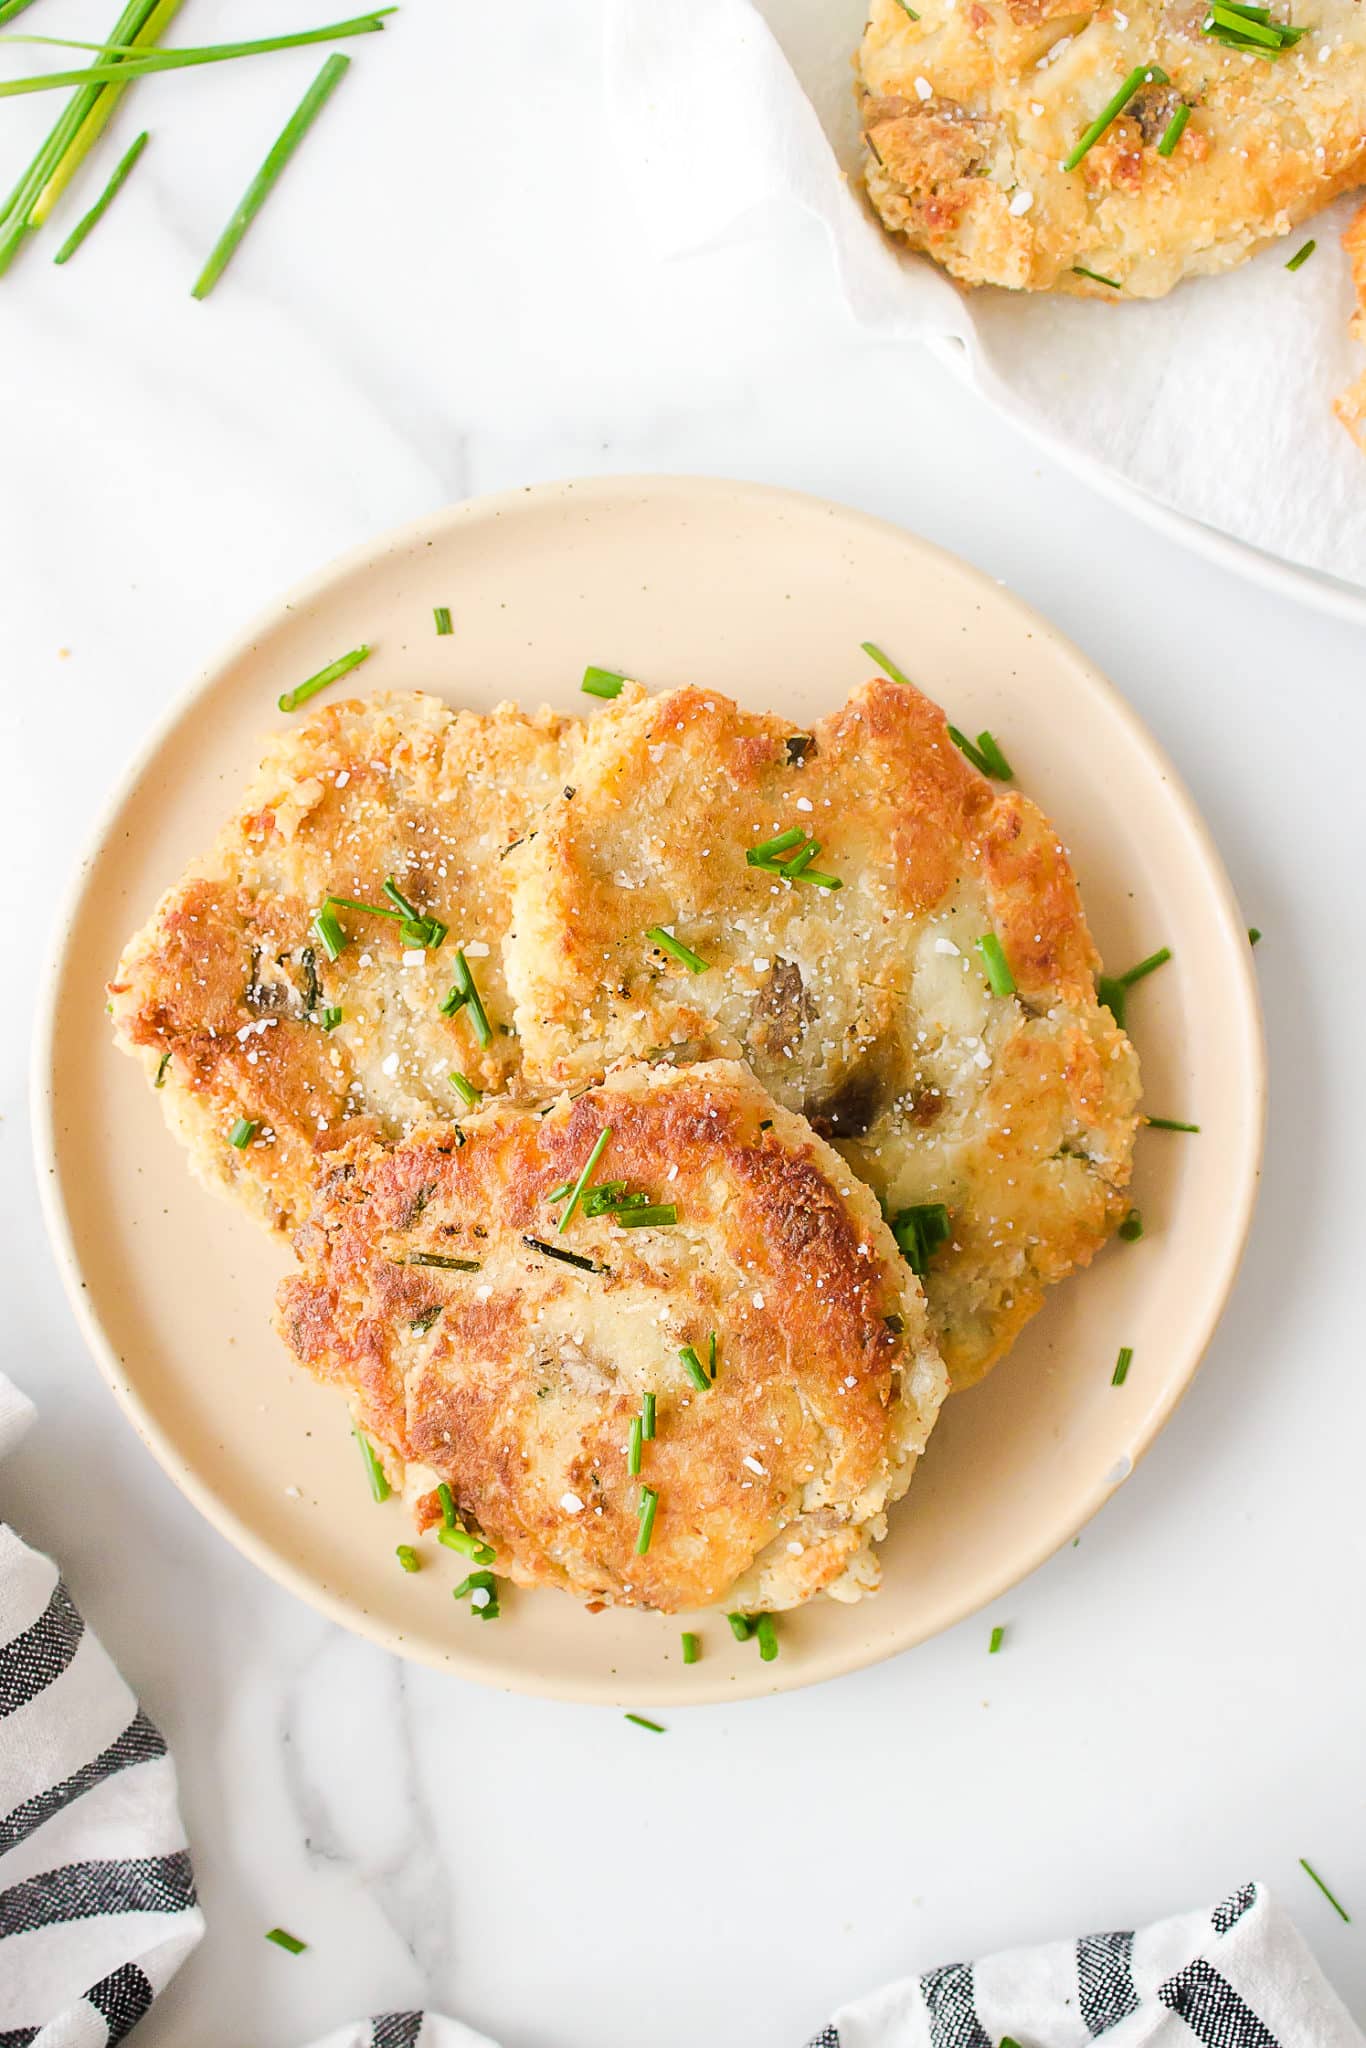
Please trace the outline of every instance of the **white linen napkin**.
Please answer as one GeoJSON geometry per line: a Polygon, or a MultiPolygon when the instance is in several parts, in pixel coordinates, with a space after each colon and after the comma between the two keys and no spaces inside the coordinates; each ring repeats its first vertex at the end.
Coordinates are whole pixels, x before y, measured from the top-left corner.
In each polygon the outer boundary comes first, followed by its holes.
{"type": "Polygon", "coordinates": [[[781,238],[802,212],[822,219],[833,243],[838,280],[856,321],[873,336],[923,342],[959,355],[979,389],[1080,467],[1109,471],[1158,501],[1274,554],[1366,587],[1366,460],[1331,411],[1331,402],[1364,366],[1346,325],[1354,303],[1338,237],[1355,204],[1344,199],[1309,225],[1319,250],[1301,270],[1287,275],[1284,262],[1305,236],[1277,244],[1226,277],[1189,282],[1163,301],[1113,305],[989,289],[964,294],[924,258],[897,252],[857,193],[858,143],[850,62],[863,26],[864,0],[691,0],[684,8],[607,0],[604,87],[624,180],[662,253],[703,250],[749,219],[781,238]]]}
{"type": "MultiPolygon", "coordinates": [[[[165,1745],[75,1607],[52,1561],[27,1547],[11,1528],[0,1523],[0,2048],[101,2048],[124,2039],[200,1938],[204,1931],[177,1802],[175,1769],[165,1745]]],[[[31,1404],[0,1374],[0,1457],[10,1452],[34,1417],[31,1404]]]]}

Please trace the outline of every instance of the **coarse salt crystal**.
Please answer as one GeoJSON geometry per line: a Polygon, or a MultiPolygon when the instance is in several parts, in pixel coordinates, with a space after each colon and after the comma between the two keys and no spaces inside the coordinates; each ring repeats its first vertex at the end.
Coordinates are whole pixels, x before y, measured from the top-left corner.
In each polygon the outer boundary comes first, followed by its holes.
{"type": "Polygon", "coordinates": [[[771,960],[767,957],[755,957],[752,962],[753,970],[758,973],[766,973],[771,968],[771,960]]]}
{"type": "Polygon", "coordinates": [[[747,1454],[741,1461],[744,1467],[759,1476],[767,1476],[765,1469],[757,1459],[747,1454]]]}
{"type": "Polygon", "coordinates": [[[382,1063],[382,1072],[387,1076],[391,1077],[397,1073],[399,1065],[399,1056],[396,1051],[388,1055],[382,1063]]]}
{"type": "Polygon", "coordinates": [[[562,1509],[568,1513],[575,1514],[582,1512],[584,1507],[584,1502],[577,1494],[568,1490],[561,1498],[560,1505],[562,1509]]]}
{"type": "Polygon", "coordinates": [[[333,786],[339,789],[343,788],[348,784],[350,777],[350,772],[346,770],[342,770],[336,775],[333,786]]]}
{"type": "Polygon", "coordinates": [[[933,88],[928,79],[922,75],[916,77],[914,82],[917,95],[923,101],[927,101],[933,97],[933,88]]]}
{"type": "Polygon", "coordinates": [[[754,1307],[759,1310],[764,1309],[764,1296],[760,1293],[756,1292],[752,1298],[754,1307]]]}
{"type": "Polygon", "coordinates": [[[811,812],[814,807],[810,799],[803,796],[798,798],[796,804],[797,809],[807,812],[811,812]]]}
{"type": "Polygon", "coordinates": [[[1009,203],[1009,211],[1012,216],[1022,216],[1033,206],[1034,196],[1030,191],[1022,189],[1016,192],[1009,203]]]}
{"type": "Polygon", "coordinates": [[[480,1586],[472,1592],[470,1598],[472,1607],[481,1609],[489,1605],[492,1597],[488,1589],[480,1586]]]}
{"type": "Polygon", "coordinates": [[[480,940],[472,940],[462,949],[469,958],[484,958],[489,956],[490,948],[488,944],[480,940]]]}
{"type": "Polygon", "coordinates": [[[426,957],[425,950],[419,948],[404,951],[402,955],[402,965],[407,966],[422,965],[426,957]]]}
{"type": "Polygon", "coordinates": [[[936,954],[945,955],[960,956],[960,949],[951,939],[940,937],[934,941],[934,950],[936,954]]]}

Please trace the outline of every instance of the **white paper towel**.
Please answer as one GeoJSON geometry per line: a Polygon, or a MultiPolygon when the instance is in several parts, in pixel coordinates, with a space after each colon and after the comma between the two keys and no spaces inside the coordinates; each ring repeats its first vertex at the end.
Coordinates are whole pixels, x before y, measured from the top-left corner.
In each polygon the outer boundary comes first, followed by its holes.
{"type": "Polygon", "coordinates": [[[972,377],[988,396],[1072,458],[1096,464],[1178,511],[1284,559],[1366,587],[1366,459],[1332,414],[1332,400],[1364,366],[1346,327],[1354,303],[1339,236],[1355,204],[1343,199],[1312,223],[1318,252],[1295,274],[1283,268],[1300,235],[1224,277],[1187,283],[1163,301],[1108,304],[988,290],[964,294],[927,260],[895,249],[859,197],[852,61],[863,23],[863,0],[696,0],[684,7],[612,0],[607,15],[606,68],[609,110],[635,195],[663,251],[705,248],[756,211],[780,234],[784,205],[816,214],[830,231],[839,278],[854,315],[871,334],[963,348],[972,377]]]}

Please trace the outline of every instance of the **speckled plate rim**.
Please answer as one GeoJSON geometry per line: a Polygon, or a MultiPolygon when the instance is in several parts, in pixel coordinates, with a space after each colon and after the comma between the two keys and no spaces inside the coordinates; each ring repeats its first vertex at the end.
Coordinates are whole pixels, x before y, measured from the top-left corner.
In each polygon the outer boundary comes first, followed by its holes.
{"type": "Polygon", "coordinates": [[[1021,628],[1054,649],[1102,697],[1150,774],[1164,785],[1226,923],[1241,932],[1244,920],[1216,846],[1180,777],[1126,700],[1080,651],[1032,607],[950,552],[893,523],[840,504],[774,486],[683,473],[561,479],[473,498],[434,510],[348,550],[288,589],[219,650],[161,717],[119,778],[93,829],[64,896],[40,986],[31,1065],[31,1120],[40,1203],[65,1293],[93,1357],[122,1412],[169,1477],[212,1526],[268,1576],[329,1619],[400,1656],[505,1690],[587,1704],[700,1705],[771,1695],[832,1679],[899,1654],[979,1611],[1036,1570],[1094,1516],[1151,1445],[1182,1399],[1210,1343],[1241,1264],[1256,1198],[1266,1119],[1266,1057],[1259,996],[1249,954],[1224,996],[1229,1029],[1236,1027],[1248,1081],[1236,1199],[1224,1215],[1219,1258],[1202,1313],[1185,1333],[1182,1365],[1168,1374],[1134,1430],[1124,1470],[1099,1473],[1067,1503],[1055,1526],[1002,1559],[999,1570],[978,1580],[969,1598],[949,1602],[874,1651],[837,1644],[792,1666],[757,1663],[741,1680],[694,1665],[685,1683],[672,1673],[623,1685],[614,1672],[556,1677],[553,1682],[500,1667],[497,1659],[453,1647],[437,1655],[316,1580],[267,1542],[203,1481],[131,1385],[86,1291],[58,1163],[52,1079],[59,990],[68,941],[109,831],[162,748],[228,666],[247,656],[289,609],[300,610],[381,558],[473,521],[513,518],[520,509],[572,494],[575,505],[641,492],[731,502],[746,498],[824,512],[854,533],[870,529],[972,579],[986,598],[1015,612],[1021,628]]]}

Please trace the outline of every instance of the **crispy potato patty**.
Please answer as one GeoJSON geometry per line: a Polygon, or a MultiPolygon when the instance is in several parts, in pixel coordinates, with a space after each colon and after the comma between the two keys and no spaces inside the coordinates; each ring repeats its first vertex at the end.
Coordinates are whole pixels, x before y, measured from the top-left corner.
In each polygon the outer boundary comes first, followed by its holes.
{"type": "Polygon", "coordinates": [[[435,696],[412,692],[337,703],[273,736],[258,775],[207,857],[194,863],[129,944],[108,991],[119,1041],[140,1059],[202,1180],[237,1194],[273,1228],[290,1228],[307,1213],[316,1154],[343,1139],[358,1121],[393,1137],[415,1120],[460,1112],[452,1069],[480,1090],[506,1087],[519,1065],[500,957],[510,908],[505,854],[565,777],[579,726],[544,712],[530,719],[508,704],[487,715],[453,711],[435,696]],[[439,946],[415,945],[398,917],[337,909],[345,947],[332,961],[312,922],[329,895],[392,910],[383,885],[391,877],[413,907],[450,928],[439,946]],[[482,1046],[470,1003],[443,1015],[462,948],[487,1015],[490,1035],[482,1046]]]}
{"type": "Polygon", "coordinates": [[[947,1205],[950,1237],[931,1254],[926,1281],[933,1329],[956,1386],[975,1380],[1004,1352],[1051,1282],[1088,1260],[1122,1217],[1137,1115],[1138,1071],[1130,1043],[1095,996],[1096,957],[1066,853],[1045,817],[1023,796],[985,780],[954,748],[940,710],[912,687],[877,678],[805,735],[781,717],[743,712],[717,692],[690,688],[651,698],[631,689],[590,724],[569,794],[549,805],[535,838],[520,849],[507,973],[530,1082],[579,1085],[617,1058],[743,1058],[773,1095],[833,1141],[896,1219],[947,1205]],[[978,940],[999,941],[1014,992],[992,990],[978,940]],[[768,866],[746,856],[776,839],[768,866]],[[791,880],[783,863],[797,858],[807,869],[791,880]],[[701,971],[668,949],[681,944],[701,971]]]}
{"type": "MultiPolygon", "coordinates": [[[[1205,0],[1127,0],[1082,11],[1058,0],[918,0],[915,18],[898,0],[872,0],[859,58],[867,190],[884,224],[968,283],[1099,296],[1160,297],[1186,276],[1225,271],[1366,177],[1366,24],[1356,0],[1295,0],[1293,19],[1309,33],[1271,58],[1228,46],[1201,28],[1214,18],[1205,0]],[[1142,67],[1159,69],[1072,170],[1065,160],[1129,76],[1142,67]],[[1183,104],[1189,111],[1169,155],[1160,148],[1183,104]]],[[[1275,0],[1272,16],[1288,23],[1293,9],[1275,0]]]]}
{"type": "Polygon", "coordinates": [[[624,1066],[586,1093],[541,1112],[500,1102],[462,1124],[422,1130],[395,1148],[357,1138],[323,1172],[313,1219],[295,1238],[304,1272],[281,1286],[278,1327],[311,1370],[351,1391],[359,1423],[407,1480],[430,1521],[434,1479],[448,1481],[460,1514],[497,1549],[496,1571],[523,1585],[559,1585],[585,1600],[677,1611],[721,1601],[767,1609],[793,1606],[822,1591],[853,1599],[878,1580],[870,1544],[884,1533],[884,1509],[905,1490],[947,1385],[927,1332],[924,1299],[867,1191],[804,1122],[776,1106],[741,1065],[714,1062],[685,1068],[624,1066]],[[610,1131],[593,1182],[674,1206],[677,1221],[634,1228],[590,1198],[559,1231],[565,1198],[604,1130],[610,1131]],[[639,1475],[630,1473],[632,1427],[653,1393],[655,1436],[640,1443],[639,1475]],[[643,1487],[656,1497],[645,1548],[640,1513],[643,1487]]]}

